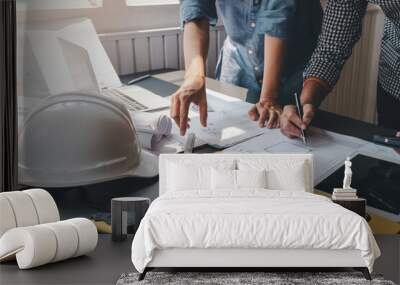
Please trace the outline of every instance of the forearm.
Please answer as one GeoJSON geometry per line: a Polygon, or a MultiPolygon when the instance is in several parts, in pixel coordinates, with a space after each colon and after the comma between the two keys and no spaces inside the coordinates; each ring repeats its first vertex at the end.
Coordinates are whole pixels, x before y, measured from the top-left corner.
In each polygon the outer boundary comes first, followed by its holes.
{"type": "Polygon", "coordinates": [[[327,82],[321,79],[314,77],[308,77],[304,82],[303,88],[300,100],[301,101],[301,105],[310,104],[314,106],[314,107],[318,107],[329,93],[331,89],[327,82]]]}
{"type": "Polygon", "coordinates": [[[200,76],[205,77],[206,65],[209,43],[209,22],[206,20],[198,20],[196,21],[192,21],[185,24],[184,35],[184,43],[183,41],[184,49],[185,66],[186,72],[185,77],[196,76],[200,76]]]}
{"type": "MultiPolygon", "coordinates": [[[[305,83],[305,87],[310,88],[319,85],[319,87],[326,89],[325,93],[334,87],[339,79],[341,71],[345,62],[351,54],[353,47],[360,37],[362,29],[362,19],[365,14],[367,6],[367,1],[363,0],[329,0],[326,7],[321,32],[317,46],[304,73],[305,83]]],[[[318,101],[322,98],[317,98],[318,101]]]]}
{"type": "Polygon", "coordinates": [[[262,88],[260,96],[260,99],[268,104],[276,104],[279,90],[281,77],[282,69],[284,63],[285,53],[285,43],[283,39],[278,38],[265,35],[264,42],[264,70],[262,88]]]}

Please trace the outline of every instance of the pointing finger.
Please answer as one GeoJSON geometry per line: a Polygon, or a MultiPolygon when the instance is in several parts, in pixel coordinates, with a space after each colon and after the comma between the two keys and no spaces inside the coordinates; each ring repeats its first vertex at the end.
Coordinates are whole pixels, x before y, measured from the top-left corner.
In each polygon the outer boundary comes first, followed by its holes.
{"type": "Polygon", "coordinates": [[[199,105],[200,121],[202,126],[205,127],[207,126],[207,119],[208,115],[207,106],[207,100],[205,95],[202,95],[199,101],[199,105]]]}
{"type": "Polygon", "coordinates": [[[188,121],[188,113],[190,105],[190,102],[189,97],[185,96],[181,96],[180,99],[180,111],[179,115],[180,123],[180,132],[181,136],[184,136],[186,132],[188,121]]]}

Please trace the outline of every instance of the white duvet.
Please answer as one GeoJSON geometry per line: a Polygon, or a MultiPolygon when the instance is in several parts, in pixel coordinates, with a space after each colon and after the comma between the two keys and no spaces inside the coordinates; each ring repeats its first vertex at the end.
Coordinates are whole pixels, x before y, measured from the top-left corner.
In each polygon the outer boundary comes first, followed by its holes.
{"type": "Polygon", "coordinates": [[[142,272],[148,263],[152,260],[154,249],[179,248],[242,248],[305,249],[359,249],[367,267],[372,271],[374,260],[381,254],[366,220],[358,215],[332,202],[328,198],[305,192],[254,190],[225,193],[218,196],[202,194],[201,196],[195,191],[165,194],[154,201],[142,221],[134,238],[132,246],[132,261],[138,271],[142,272]]]}

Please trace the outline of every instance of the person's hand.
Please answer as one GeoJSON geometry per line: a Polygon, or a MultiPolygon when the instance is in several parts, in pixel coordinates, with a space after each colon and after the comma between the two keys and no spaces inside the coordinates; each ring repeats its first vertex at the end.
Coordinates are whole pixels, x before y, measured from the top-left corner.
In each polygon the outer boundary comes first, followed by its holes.
{"type": "Polygon", "coordinates": [[[263,128],[265,127],[265,123],[267,122],[267,127],[271,129],[274,128],[279,128],[280,125],[279,118],[282,112],[282,107],[277,104],[269,102],[266,102],[265,100],[261,100],[251,108],[248,113],[249,116],[252,121],[258,121],[260,127],[263,128]]]}
{"type": "Polygon", "coordinates": [[[206,127],[207,123],[207,104],[205,84],[205,78],[202,76],[191,76],[186,78],[184,82],[180,88],[172,95],[171,104],[170,115],[180,129],[180,133],[183,137],[185,135],[186,131],[190,126],[188,122],[191,120],[188,117],[189,112],[190,104],[193,103],[199,106],[200,121],[202,126],[206,127]]]}
{"type": "MultiPolygon", "coordinates": [[[[400,155],[400,148],[395,148],[396,153],[400,155]]],[[[399,138],[400,138],[400,131],[398,131],[395,136],[399,138]]]]}
{"type": "Polygon", "coordinates": [[[318,107],[329,92],[330,88],[319,79],[307,79],[304,83],[302,92],[300,98],[300,102],[303,109],[303,118],[300,118],[297,112],[297,108],[292,105],[285,106],[285,107],[281,116],[280,124],[282,133],[291,138],[297,138],[301,137],[301,129],[304,130],[308,128],[312,121],[318,107]]]}
{"type": "Polygon", "coordinates": [[[290,138],[300,138],[302,135],[300,130],[306,130],[309,126],[314,116],[315,112],[315,107],[311,104],[305,104],[303,107],[303,118],[299,117],[296,106],[292,105],[288,105],[284,107],[283,111],[280,117],[280,127],[282,133],[290,138]]]}

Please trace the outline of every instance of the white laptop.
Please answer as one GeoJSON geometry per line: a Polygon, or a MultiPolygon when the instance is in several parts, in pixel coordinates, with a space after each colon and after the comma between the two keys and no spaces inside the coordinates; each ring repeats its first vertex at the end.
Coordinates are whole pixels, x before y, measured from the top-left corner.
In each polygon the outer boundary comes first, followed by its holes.
{"type": "Polygon", "coordinates": [[[103,46],[100,41],[92,22],[88,19],[80,18],[39,24],[31,26],[28,32],[29,43],[39,69],[43,76],[47,89],[51,95],[73,92],[82,92],[112,97],[123,102],[129,111],[147,111],[160,109],[169,107],[169,100],[151,92],[146,89],[136,85],[129,86],[122,84],[103,46]]]}
{"type": "Polygon", "coordinates": [[[153,93],[146,89],[139,86],[131,85],[133,86],[125,86],[118,88],[103,89],[101,94],[105,96],[109,96],[121,101],[122,101],[129,111],[149,111],[161,109],[169,107],[169,100],[168,100],[153,93]]]}

